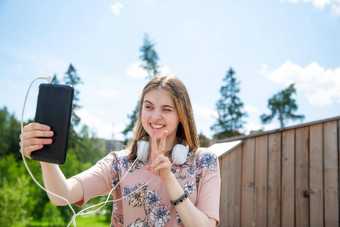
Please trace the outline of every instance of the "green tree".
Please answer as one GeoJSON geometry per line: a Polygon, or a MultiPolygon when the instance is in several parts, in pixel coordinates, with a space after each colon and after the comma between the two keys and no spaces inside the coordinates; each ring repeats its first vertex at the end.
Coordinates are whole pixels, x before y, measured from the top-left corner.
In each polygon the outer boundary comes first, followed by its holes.
{"type": "MultiPolygon", "coordinates": [[[[155,43],[153,43],[149,40],[149,36],[145,33],[143,45],[139,48],[142,53],[140,57],[143,63],[140,65],[143,69],[147,71],[148,75],[147,79],[148,78],[152,78],[158,75],[160,71],[160,68],[158,64],[159,57],[155,49],[154,50],[155,43]]],[[[122,132],[125,137],[127,137],[128,133],[133,131],[134,126],[137,120],[139,107],[139,102],[137,102],[137,104],[134,109],[131,115],[128,114],[127,117],[129,118],[130,122],[122,132]]]]}
{"type": "Polygon", "coordinates": [[[58,79],[57,80],[57,76],[55,73],[54,76],[52,78],[52,82],[50,83],[55,84],[59,84],[60,83],[58,79]]]}
{"type": "Polygon", "coordinates": [[[19,141],[20,141],[18,136],[20,133],[20,125],[19,121],[15,118],[14,114],[10,114],[5,106],[4,108],[0,108],[0,157],[2,157],[11,153],[15,155],[16,159],[20,159],[22,155],[18,152],[20,148],[19,145],[19,141]]]}
{"type": "Polygon", "coordinates": [[[268,107],[271,112],[270,114],[262,114],[260,117],[262,123],[267,124],[265,123],[270,123],[275,116],[277,116],[280,123],[280,127],[283,128],[285,125],[286,121],[290,119],[294,121],[295,120],[302,120],[304,119],[304,115],[298,115],[293,112],[297,111],[298,107],[294,98],[292,98],[292,95],[296,93],[296,90],[293,83],[285,89],[281,91],[276,94],[271,98],[268,101],[268,107]]]}
{"type": "Polygon", "coordinates": [[[64,226],[65,224],[61,216],[61,214],[58,208],[54,206],[50,203],[46,203],[44,207],[43,213],[42,220],[43,221],[48,223],[48,226],[64,226]]]}
{"type": "Polygon", "coordinates": [[[211,141],[202,133],[204,132],[200,132],[198,136],[200,145],[202,147],[208,147],[211,143],[211,141]]]}
{"type": "Polygon", "coordinates": [[[29,209],[28,206],[28,195],[29,191],[27,190],[29,183],[29,179],[24,176],[20,176],[15,182],[11,183],[10,184],[6,178],[0,188],[0,226],[5,227],[18,226],[19,222],[21,224],[19,226],[25,226],[29,223],[30,219],[27,214],[29,209]]]}
{"type": "MultiPolygon", "coordinates": [[[[72,213],[69,207],[59,207],[53,208],[50,204],[47,194],[43,191],[30,179],[21,159],[21,155],[19,151],[19,145],[20,123],[13,114],[10,114],[6,107],[0,108],[0,208],[0,226],[27,226],[32,224],[28,221],[39,222],[53,222],[53,225],[63,222],[68,223],[72,217],[72,213]]],[[[77,124],[72,124],[70,131],[70,142],[66,162],[61,168],[66,177],[70,177],[89,168],[98,160],[105,155],[105,142],[97,138],[95,134],[90,132],[87,126],[83,126],[79,133],[74,130],[77,124]],[[76,138],[78,142],[74,142],[76,138]]],[[[71,64],[66,73],[63,82],[75,86],[80,83],[80,78],[77,74],[75,69],[71,64]]],[[[33,160],[25,159],[31,171],[38,182],[43,185],[41,169],[39,162],[33,160]]],[[[75,88],[76,105],[73,109],[79,108],[78,101],[78,93],[75,88]]],[[[51,83],[57,84],[60,82],[55,74],[51,83]]],[[[77,211],[81,208],[73,207],[77,211]]],[[[32,123],[32,120],[27,121],[32,123]]]]}
{"type": "Polygon", "coordinates": [[[239,91],[240,93],[239,83],[235,77],[235,72],[231,67],[227,72],[225,77],[223,80],[225,83],[225,85],[221,86],[220,90],[221,98],[216,102],[216,106],[218,117],[215,124],[211,126],[211,130],[215,131],[216,133],[213,138],[220,139],[235,136],[240,134],[238,130],[242,128],[244,123],[242,118],[248,115],[242,111],[243,107],[243,103],[238,96],[239,91]]]}
{"type": "Polygon", "coordinates": [[[155,44],[156,43],[152,43],[149,39],[149,37],[146,33],[144,37],[144,42],[142,47],[140,47],[140,52],[141,50],[142,54],[140,57],[143,63],[141,65],[142,68],[147,71],[149,79],[150,78],[152,78],[158,75],[160,71],[159,70],[158,62],[159,58],[157,53],[154,48],[155,44]]]}
{"type": "Polygon", "coordinates": [[[79,159],[81,164],[89,163],[92,165],[94,164],[106,154],[105,147],[105,141],[97,138],[96,137],[95,133],[91,133],[91,132],[88,127],[89,126],[84,125],[78,134],[80,139],[79,147],[78,145],[77,149],[79,149],[79,159]]]}
{"type": "Polygon", "coordinates": [[[78,104],[79,100],[79,90],[77,89],[76,88],[77,85],[82,83],[80,76],[77,74],[76,70],[72,64],[70,64],[67,71],[66,72],[63,79],[64,83],[68,85],[72,85],[74,87],[74,91],[72,107],[72,112],[71,123],[73,128],[74,128],[79,125],[80,121],[80,117],[74,112],[82,107],[78,104]]]}

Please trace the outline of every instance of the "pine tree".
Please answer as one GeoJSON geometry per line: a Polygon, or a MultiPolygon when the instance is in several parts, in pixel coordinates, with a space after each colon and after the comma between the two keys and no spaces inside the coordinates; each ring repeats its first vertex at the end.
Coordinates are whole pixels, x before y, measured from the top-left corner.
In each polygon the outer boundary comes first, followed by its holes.
{"type": "Polygon", "coordinates": [[[140,58],[143,62],[141,65],[142,68],[147,71],[149,79],[150,78],[152,78],[158,75],[159,73],[159,67],[157,61],[158,63],[159,58],[157,53],[154,48],[155,44],[150,41],[148,36],[146,33],[144,37],[144,42],[142,48],[141,46],[140,51],[142,52],[142,56],[141,54],[140,58]]]}
{"type": "Polygon", "coordinates": [[[304,115],[297,115],[293,113],[293,112],[297,111],[298,107],[296,103],[295,99],[292,98],[292,95],[296,93],[296,90],[293,83],[285,89],[281,91],[274,95],[273,96],[273,97],[268,100],[268,108],[270,109],[271,113],[267,115],[263,114],[260,116],[262,123],[270,123],[275,116],[277,116],[280,123],[280,127],[282,128],[285,126],[285,122],[289,119],[294,120],[302,120],[304,119],[304,115]]]}
{"type": "Polygon", "coordinates": [[[74,87],[74,91],[72,109],[71,124],[73,128],[74,128],[79,125],[80,121],[80,117],[74,112],[82,107],[78,104],[79,98],[79,90],[77,89],[76,88],[77,85],[82,83],[80,76],[77,74],[76,70],[72,64],[70,64],[68,69],[65,74],[63,79],[64,83],[68,85],[72,85],[74,87]]]}
{"type": "Polygon", "coordinates": [[[52,76],[52,80],[51,84],[59,84],[60,83],[58,79],[57,80],[57,76],[55,73],[53,77],[52,76]]]}
{"type": "Polygon", "coordinates": [[[216,103],[216,107],[218,115],[217,121],[212,127],[211,125],[211,129],[217,133],[214,136],[214,138],[218,139],[240,135],[240,133],[238,130],[242,128],[244,123],[242,120],[242,118],[248,115],[242,111],[243,104],[239,97],[237,96],[240,91],[239,86],[240,83],[236,80],[235,76],[235,72],[231,67],[227,72],[225,78],[222,80],[225,82],[225,86],[221,86],[220,91],[221,97],[216,103]]]}
{"type": "MultiPolygon", "coordinates": [[[[140,66],[145,70],[146,70],[148,74],[147,78],[151,79],[159,74],[159,69],[158,62],[159,58],[157,53],[155,49],[154,48],[155,44],[150,41],[148,36],[146,33],[144,37],[144,42],[142,46],[140,48],[140,52],[141,50],[142,54],[140,58],[143,62],[140,66]]],[[[127,115],[128,119],[129,118],[130,122],[122,132],[125,137],[127,136],[129,132],[132,132],[135,124],[137,120],[139,107],[139,102],[137,102],[137,104],[131,115],[127,115]]]]}

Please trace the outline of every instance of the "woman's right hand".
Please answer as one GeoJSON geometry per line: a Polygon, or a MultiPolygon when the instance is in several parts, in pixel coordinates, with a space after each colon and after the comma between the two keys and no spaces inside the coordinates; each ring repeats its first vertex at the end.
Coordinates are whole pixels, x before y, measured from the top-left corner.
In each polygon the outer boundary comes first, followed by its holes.
{"type": "Polygon", "coordinates": [[[54,133],[49,126],[38,123],[30,123],[23,128],[23,133],[19,135],[20,140],[23,135],[24,143],[20,142],[19,144],[21,149],[20,150],[26,157],[30,158],[32,152],[41,149],[45,145],[53,143],[52,137],[54,133]]]}

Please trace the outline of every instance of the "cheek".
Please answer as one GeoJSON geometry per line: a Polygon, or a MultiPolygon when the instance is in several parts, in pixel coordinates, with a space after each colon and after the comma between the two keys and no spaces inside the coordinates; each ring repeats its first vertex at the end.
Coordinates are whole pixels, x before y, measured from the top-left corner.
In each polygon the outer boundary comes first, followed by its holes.
{"type": "Polygon", "coordinates": [[[170,128],[176,129],[178,126],[179,122],[179,118],[175,116],[172,116],[169,120],[170,121],[168,121],[170,126],[172,127],[170,128]]]}
{"type": "Polygon", "coordinates": [[[149,123],[147,123],[148,121],[148,119],[147,114],[143,113],[142,113],[141,117],[142,121],[142,125],[144,126],[149,123]]]}

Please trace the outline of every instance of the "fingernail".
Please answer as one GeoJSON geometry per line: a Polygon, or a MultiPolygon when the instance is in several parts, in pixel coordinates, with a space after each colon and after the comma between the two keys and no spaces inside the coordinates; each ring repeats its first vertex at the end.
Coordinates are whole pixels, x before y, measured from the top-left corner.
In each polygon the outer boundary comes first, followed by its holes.
{"type": "Polygon", "coordinates": [[[147,170],[152,171],[153,167],[151,165],[147,165],[146,168],[147,170]]]}

